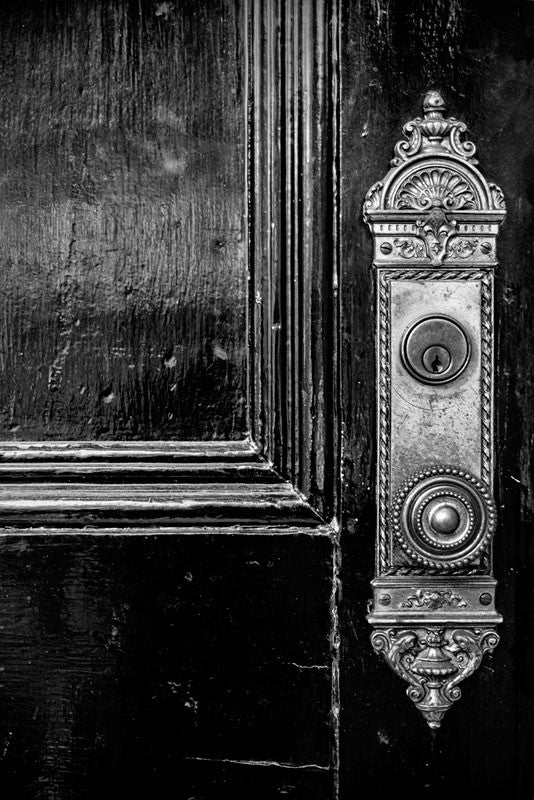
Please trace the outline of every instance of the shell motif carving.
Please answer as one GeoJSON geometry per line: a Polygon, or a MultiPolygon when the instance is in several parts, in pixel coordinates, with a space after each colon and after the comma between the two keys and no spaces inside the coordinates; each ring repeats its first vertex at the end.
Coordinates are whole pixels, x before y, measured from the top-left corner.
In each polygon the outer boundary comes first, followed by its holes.
{"type": "Polygon", "coordinates": [[[409,177],[401,186],[397,194],[394,207],[403,209],[426,210],[436,207],[454,211],[463,209],[467,210],[476,208],[477,204],[475,191],[465,178],[451,170],[434,168],[422,170],[409,177]]]}

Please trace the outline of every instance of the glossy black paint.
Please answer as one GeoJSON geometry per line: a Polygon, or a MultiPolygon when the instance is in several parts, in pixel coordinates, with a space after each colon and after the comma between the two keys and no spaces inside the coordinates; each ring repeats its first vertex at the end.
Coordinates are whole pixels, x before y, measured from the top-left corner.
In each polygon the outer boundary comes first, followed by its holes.
{"type": "Polygon", "coordinates": [[[249,187],[248,240],[251,283],[249,329],[251,352],[250,381],[250,433],[262,452],[329,521],[336,513],[339,502],[339,312],[338,293],[339,217],[338,194],[339,168],[339,68],[337,0],[247,0],[248,38],[247,62],[249,105],[248,129],[249,151],[249,187]]]}
{"type": "Polygon", "coordinates": [[[331,545],[328,535],[259,533],[230,535],[225,531],[206,533],[202,529],[176,535],[95,535],[10,536],[0,544],[0,622],[2,637],[0,697],[1,715],[0,782],[4,796],[12,798],[97,798],[159,796],[170,778],[173,798],[246,796],[231,778],[237,772],[251,788],[280,783],[274,796],[305,797],[301,787],[318,775],[318,785],[310,796],[326,799],[330,774],[330,639],[331,545]]]}
{"type": "MultiPolygon", "coordinates": [[[[533,800],[534,786],[532,471],[533,408],[532,156],[534,4],[517,0],[493,6],[478,0],[367,0],[336,2],[172,2],[47,2],[2,3],[0,112],[1,256],[3,439],[107,439],[238,438],[244,435],[246,262],[248,256],[261,308],[249,344],[260,357],[251,376],[251,419],[258,442],[335,528],[308,522],[306,532],[283,520],[268,528],[257,508],[248,528],[218,527],[212,512],[194,529],[166,527],[158,536],[141,528],[3,532],[0,543],[0,790],[15,800],[164,797],[193,800],[332,800],[336,795],[337,617],[342,626],[340,799],[402,797],[533,800]],[[509,215],[502,236],[496,298],[498,314],[498,496],[502,519],[495,550],[503,642],[464,687],[464,695],[434,737],[404,694],[404,686],[371,650],[365,616],[374,556],[374,308],[370,238],[360,213],[365,192],[384,172],[404,122],[420,112],[421,97],[431,86],[443,90],[451,113],[467,121],[486,175],[504,188],[509,215]],[[261,194],[245,231],[244,113],[257,118],[249,189],[261,194]],[[338,415],[342,405],[344,474],[341,588],[337,585],[338,415]],[[338,393],[335,279],[341,218],[342,382],[338,393]],[[341,162],[335,127],[342,116],[341,162]],[[243,56],[245,36],[258,50],[243,56]],[[342,183],[342,218],[336,204],[342,183]]],[[[42,453],[36,459],[63,488],[96,481],[103,493],[124,467],[123,499],[134,477],[150,486],[149,464],[167,476],[176,458],[142,448],[131,455],[42,453]]],[[[168,493],[178,495],[183,477],[203,488],[206,473],[223,487],[238,474],[268,487],[279,480],[247,457],[221,453],[217,465],[189,452],[168,493]]],[[[16,483],[11,457],[2,452],[2,480],[16,483]]],[[[39,483],[30,460],[22,462],[24,479],[39,483]]]]}
{"type": "MultiPolygon", "coordinates": [[[[176,443],[179,439],[234,439],[245,437],[246,340],[245,151],[250,53],[243,53],[249,12],[237,2],[47,2],[4,5],[0,10],[3,34],[5,91],[1,96],[0,163],[5,184],[0,225],[4,236],[2,381],[4,421],[0,462],[5,519],[0,540],[0,609],[5,635],[2,649],[0,788],[12,798],[165,797],[170,782],[175,797],[254,797],[331,798],[335,782],[335,730],[332,700],[336,672],[333,535],[300,495],[273,470],[250,444],[176,443]]],[[[313,200],[322,225],[324,220],[322,174],[331,170],[324,147],[314,145],[313,164],[302,154],[300,142],[320,125],[325,98],[319,98],[313,116],[302,111],[326,72],[320,47],[316,75],[313,41],[323,41],[326,7],[312,25],[295,3],[295,22],[282,37],[286,93],[282,117],[292,108],[300,119],[285,132],[284,159],[273,167],[281,176],[294,154],[291,189],[279,206],[287,249],[280,294],[278,350],[291,331],[291,346],[277,362],[280,467],[310,493],[309,460],[315,459],[314,495],[332,506],[334,461],[330,424],[320,409],[334,406],[335,395],[321,377],[323,352],[332,353],[333,340],[314,338],[313,392],[298,381],[310,375],[310,355],[299,335],[305,317],[307,338],[321,314],[322,287],[301,277],[299,233],[313,200]],[[310,171],[306,209],[299,208],[301,167],[310,171]],[[292,75],[308,60],[306,78],[291,89],[292,75]],[[286,400],[301,406],[284,422],[286,400]],[[302,294],[315,296],[313,320],[302,294]]],[[[319,230],[312,229],[315,273],[328,285],[330,278],[319,230]]],[[[254,263],[255,276],[272,267],[260,259],[254,263]]]]}
{"type": "Polygon", "coordinates": [[[0,440],[242,438],[245,431],[246,350],[245,171],[245,112],[242,11],[234,0],[163,2],[120,0],[5,2],[0,5],[0,72],[0,172],[3,181],[0,202],[0,312],[2,320],[0,375],[0,440]]]}
{"type": "Polygon", "coordinates": [[[453,797],[483,800],[510,797],[530,800],[534,794],[534,692],[532,687],[534,582],[532,459],[534,388],[533,346],[534,286],[532,275],[533,216],[531,130],[534,113],[534,3],[528,2],[487,3],[474,0],[383,2],[360,1],[343,3],[342,83],[343,155],[343,358],[344,458],[343,611],[341,797],[389,797],[395,794],[441,799],[453,797]],[[463,688],[463,698],[450,710],[441,730],[433,737],[404,693],[404,685],[370,650],[365,613],[369,577],[372,573],[375,514],[374,357],[372,341],[374,298],[371,268],[371,240],[360,215],[365,191],[385,173],[403,123],[421,113],[421,98],[430,87],[443,91],[450,114],[467,122],[484,174],[504,190],[508,213],[499,241],[499,265],[496,278],[497,333],[497,492],[501,521],[495,544],[495,571],[498,581],[497,604],[504,617],[500,646],[463,688]]]}

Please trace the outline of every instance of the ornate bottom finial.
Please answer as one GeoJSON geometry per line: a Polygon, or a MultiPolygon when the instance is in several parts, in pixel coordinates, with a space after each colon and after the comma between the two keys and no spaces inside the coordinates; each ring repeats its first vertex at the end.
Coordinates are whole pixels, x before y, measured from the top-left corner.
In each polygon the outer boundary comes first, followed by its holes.
{"type": "Polygon", "coordinates": [[[442,718],[450,706],[461,697],[461,690],[458,685],[475,671],[481,663],[484,653],[493,651],[500,639],[494,629],[480,628],[442,628],[432,627],[408,629],[387,627],[373,631],[371,642],[376,652],[383,653],[385,660],[394,671],[410,684],[407,690],[407,694],[424,716],[430,728],[435,729],[440,727],[442,718]]]}

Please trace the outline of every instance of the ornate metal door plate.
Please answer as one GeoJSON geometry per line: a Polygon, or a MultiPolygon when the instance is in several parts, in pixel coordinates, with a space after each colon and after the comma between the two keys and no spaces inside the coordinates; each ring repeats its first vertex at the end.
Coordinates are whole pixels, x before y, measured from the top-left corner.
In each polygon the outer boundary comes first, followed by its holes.
{"type": "Polygon", "coordinates": [[[391,171],[367,193],[363,214],[374,239],[374,265],[377,281],[378,444],[376,576],[373,582],[372,610],[368,618],[374,629],[371,639],[374,648],[409,685],[407,692],[433,729],[438,727],[446,710],[461,696],[459,684],[477,669],[485,652],[493,650],[499,640],[494,628],[502,619],[495,609],[495,581],[492,574],[491,541],[497,523],[492,493],[493,471],[493,275],[496,262],[496,238],[505,214],[503,195],[498,186],[488,183],[476,167],[475,145],[465,139],[466,124],[445,116],[442,95],[432,90],[424,97],[424,119],[417,118],[404,125],[405,138],[396,145],[391,171]]]}

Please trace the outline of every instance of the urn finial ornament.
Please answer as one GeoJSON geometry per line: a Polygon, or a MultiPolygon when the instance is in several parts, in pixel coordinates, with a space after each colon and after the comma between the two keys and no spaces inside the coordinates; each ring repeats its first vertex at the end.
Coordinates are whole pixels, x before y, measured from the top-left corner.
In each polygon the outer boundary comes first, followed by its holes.
{"type": "Polygon", "coordinates": [[[427,119],[432,112],[439,113],[440,118],[443,115],[440,113],[445,111],[445,104],[442,96],[437,90],[431,90],[426,93],[423,103],[423,111],[427,119]]]}
{"type": "Polygon", "coordinates": [[[477,163],[474,157],[477,148],[472,142],[464,138],[468,127],[462,122],[452,117],[443,117],[446,107],[442,94],[436,90],[431,90],[426,93],[423,102],[423,108],[424,118],[416,117],[404,126],[403,133],[406,139],[398,142],[395,148],[395,156],[390,164],[394,167],[419,155],[445,154],[459,157],[473,164],[477,163]]]}

